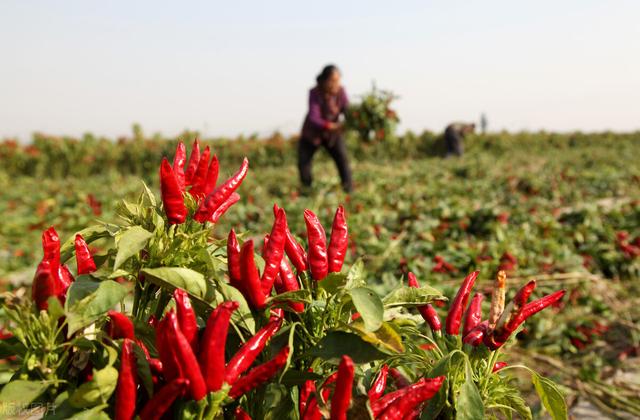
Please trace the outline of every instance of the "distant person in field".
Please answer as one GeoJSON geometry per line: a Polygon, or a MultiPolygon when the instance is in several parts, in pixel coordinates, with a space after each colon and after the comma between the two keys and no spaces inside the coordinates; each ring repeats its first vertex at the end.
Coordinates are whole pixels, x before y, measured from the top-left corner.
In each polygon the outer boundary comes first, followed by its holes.
{"type": "Polygon", "coordinates": [[[474,132],[475,128],[475,124],[458,123],[453,123],[448,125],[445,130],[444,137],[446,149],[446,153],[445,157],[458,156],[462,156],[463,152],[463,140],[466,135],[474,132]]]}
{"type": "Polygon", "coordinates": [[[488,125],[488,121],[485,113],[483,113],[481,114],[480,123],[480,127],[482,135],[485,135],[487,131],[488,125]]]}
{"type": "Polygon", "coordinates": [[[309,108],[303,126],[298,148],[298,164],[301,182],[304,187],[310,187],[312,183],[312,160],[315,153],[320,147],[324,147],[335,162],[341,178],[342,188],[347,192],[352,191],[352,180],[345,142],[342,132],[343,124],[340,120],[340,115],[345,113],[348,105],[348,99],[345,91],[341,84],[341,73],[335,65],[327,65],[316,78],[317,85],[309,91],[309,108]]]}

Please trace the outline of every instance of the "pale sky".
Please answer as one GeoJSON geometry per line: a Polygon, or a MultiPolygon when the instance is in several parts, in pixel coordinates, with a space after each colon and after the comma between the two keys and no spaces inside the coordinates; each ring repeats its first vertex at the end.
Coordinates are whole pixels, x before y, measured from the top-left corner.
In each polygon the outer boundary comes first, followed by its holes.
{"type": "Polygon", "coordinates": [[[307,93],[323,65],[334,62],[342,69],[344,84],[353,101],[375,81],[379,87],[391,89],[401,97],[396,106],[402,121],[401,129],[440,131],[451,120],[477,120],[481,112],[486,112],[491,129],[528,130],[640,130],[640,1],[591,0],[539,1],[283,1],[56,1],[0,0],[0,137],[16,136],[27,141],[34,130],[55,134],[79,135],[87,131],[106,136],[129,135],[132,122],[140,122],[147,133],[160,132],[172,136],[186,128],[201,131],[208,136],[298,131],[306,111],[307,93]]]}

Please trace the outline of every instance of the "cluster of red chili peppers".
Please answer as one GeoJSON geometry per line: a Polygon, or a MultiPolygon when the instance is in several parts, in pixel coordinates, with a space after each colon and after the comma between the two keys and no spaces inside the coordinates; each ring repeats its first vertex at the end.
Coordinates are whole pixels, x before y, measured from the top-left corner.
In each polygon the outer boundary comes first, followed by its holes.
{"type": "MultiPolygon", "coordinates": [[[[265,238],[263,252],[265,267],[261,276],[254,260],[254,245],[253,240],[246,241],[241,248],[233,229],[229,232],[227,244],[228,269],[230,284],[240,290],[252,308],[260,310],[265,308],[274,286],[277,294],[299,290],[300,286],[291,266],[284,256],[286,254],[289,260],[299,274],[309,269],[312,278],[317,281],[323,280],[329,273],[340,272],[344,262],[348,245],[348,230],[343,206],[337,208],[333,221],[331,234],[328,247],[324,228],[315,214],[309,210],[305,210],[304,214],[307,230],[308,252],[299,244],[290,231],[285,210],[274,205],[275,220],[270,234],[265,238]]],[[[296,312],[304,312],[304,304],[300,302],[289,302],[289,307],[296,312]]]]}
{"type": "MultiPolygon", "coordinates": [[[[476,347],[482,343],[491,350],[496,350],[502,346],[517,329],[521,325],[531,316],[562,299],[566,291],[562,290],[553,293],[531,302],[527,302],[536,286],[535,280],[530,281],[517,292],[513,299],[505,309],[506,275],[504,271],[499,271],[492,293],[490,313],[488,319],[482,322],[482,307],[483,295],[476,292],[467,308],[470,295],[479,272],[475,271],[468,275],[464,280],[450,306],[445,323],[445,333],[450,336],[461,336],[463,343],[476,347]],[[462,336],[460,329],[463,323],[462,336]]],[[[440,337],[442,325],[435,309],[430,305],[425,305],[418,308],[425,321],[430,327],[435,336],[440,337]]],[[[420,287],[414,275],[409,273],[409,287],[420,287]]]]}
{"type": "MultiPolygon", "coordinates": [[[[422,378],[413,384],[406,382],[400,383],[396,382],[396,390],[386,393],[387,387],[387,378],[390,371],[388,365],[383,365],[367,393],[367,397],[371,411],[375,419],[417,419],[424,403],[431,398],[438,392],[444,381],[444,376],[431,379],[422,378]]],[[[300,416],[301,420],[318,420],[323,417],[318,400],[319,397],[326,406],[330,397],[330,420],[346,420],[348,412],[352,402],[353,387],[355,374],[353,360],[348,356],[344,354],[338,367],[338,371],[329,376],[321,385],[318,392],[314,380],[308,380],[301,386],[299,404],[300,416]],[[335,382],[332,397],[330,387],[335,382]]]]}
{"type": "Polygon", "coordinates": [[[163,158],[160,168],[160,184],[163,207],[170,224],[183,224],[188,216],[188,210],[184,199],[184,195],[189,187],[188,193],[194,198],[198,206],[192,218],[200,223],[210,222],[216,223],[223,214],[234,204],[239,201],[240,196],[235,192],[246,176],[248,169],[248,161],[246,157],[238,171],[222,184],[216,187],[219,173],[219,162],[216,154],[210,159],[210,149],[208,145],[201,154],[198,139],[195,139],[185,172],[186,154],[186,148],[182,142],[178,143],[172,166],[166,158],[163,158]]]}
{"type": "Polygon", "coordinates": [[[268,342],[283,324],[281,316],[273,315],[266,325],[244,343],[229,361],[225,362],[225,347],[232,313],[238,308],[238,302],[223,302],[213,310],[200,339],[195,314],[188,296],[184,290],[176,289],[173,296],[176,304],[156,325],[156,345],[160,360],[150,358],[144,344],[133,336],[133,324],[124,314],[111,318],[108,330],[113,338],[123,338],[120,373],[116,393],[116,419],[132,419],[136,413],[137,383],[135,360],[131,348],[134,340],[143,350],[154,376],[154,382],[159,388],[143,407],[139,414],[142,420],[161,418],[179,396],[187,396],[194,401],[200,401],[210,393],[219,391],[225,387],[229,398],[236,399],[255,388],[269,381],[286,365],[290,350],[288,346],[283,347],[272,359],[249,370],[268,342]]]}
{"type": "Polygon", "coordinates": [[[443,273],[456,273],[457,269],[453,265],[446,261],[443,257],[439,255],[435,255],[433,259],[434,265],[432,268],[432,272],[443,273]]]}
{"type": "MultiPolygon", "coordinates": [[[[74,280],[74,278],[67,266],[60,261],[60,239],[55,229],[51,227],[42,233],[43,258],[37,268],[32,284],[32,298],[35,303],[38,310],[46,310],[48,307],[48,299],[53,296],[57,297],[62,304],[64,304],[67,290],[74,280]]],[[[85,241],[82,236],[78,234],[75,238],[75,247],[78,275],[88,274],[96,270],[96,265],[85,241]]]]}
{"type": "Polygon", "coordinates": [[[638,257],[640,257],[640,236],[638,236],[632,240],[629,239],[629,233],[625,231],[620,231],[616,233],[616,243],[621,252],[623,253],[626,258],[631,259],[638,257]]]}

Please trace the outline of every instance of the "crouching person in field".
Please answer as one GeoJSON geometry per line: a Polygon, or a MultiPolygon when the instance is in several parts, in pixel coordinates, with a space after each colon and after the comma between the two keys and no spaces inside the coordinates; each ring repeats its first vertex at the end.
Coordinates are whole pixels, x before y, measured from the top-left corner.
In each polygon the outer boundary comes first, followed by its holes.
{"type": "Polygon", "coordinates": [[[460,156],[463,154],[463,140],[466,135],[474,132],[475,128],[475,124],[457,123],[452,123],[447,126],[445,130],[444,137],[446,149],[446,153],[445,157],[460,156]]]}

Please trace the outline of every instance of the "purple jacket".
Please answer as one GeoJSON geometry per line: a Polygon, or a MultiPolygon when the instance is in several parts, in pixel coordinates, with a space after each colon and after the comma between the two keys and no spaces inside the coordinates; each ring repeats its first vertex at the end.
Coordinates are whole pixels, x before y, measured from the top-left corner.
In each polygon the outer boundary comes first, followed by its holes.
{"type": "Polygon", "coordinates": [[[302,130],[302,140],[312,142],[318,145],[322,142],[331,142],[341,134],[327,130],[330,122],[337,122],[341,113],[346,111],[348,104],[348,99],[345,90],[341,87],[337,95],[324,94],[319,87],[315,87],[309,91],[309,109],[304,122],[302,130]]]}

